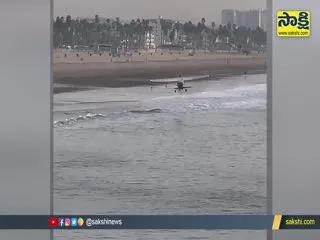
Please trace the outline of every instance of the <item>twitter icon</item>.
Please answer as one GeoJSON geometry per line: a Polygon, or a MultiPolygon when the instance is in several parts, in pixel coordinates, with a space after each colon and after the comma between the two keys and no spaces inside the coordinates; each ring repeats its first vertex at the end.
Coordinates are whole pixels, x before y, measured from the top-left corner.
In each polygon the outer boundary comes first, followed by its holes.
{"type": "Polygon", "coordinates": [[[77,225],[77,218],[72,218],[71,221],[71,225],[72,227],[76,227],[77,225]]]}

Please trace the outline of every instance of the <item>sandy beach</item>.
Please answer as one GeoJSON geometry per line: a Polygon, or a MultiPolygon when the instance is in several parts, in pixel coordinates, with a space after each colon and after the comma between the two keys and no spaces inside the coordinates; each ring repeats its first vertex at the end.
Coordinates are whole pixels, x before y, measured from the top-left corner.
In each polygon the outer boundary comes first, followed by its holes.
{"type": "Polygon", "coordinates": [[[54,93],[74,91],[95,87],[131,87],[141,85],[150,84],[149,79],[170,78],[178,77],[181,73],[183,76],[198,75],[210,75],[210,79],[218,79],[224,77],[235,75],[240,75],[245,73],[249,74],[266,73],[266,57],[262,54],[251,54],[248,56],[238,53],[212,53],[198,52],[193,56],[188,56],[189,52],[147,52],[133,53],[132,56],[111,57],[108,53],[98,54],[94,54],[86,52],[77,52],[55,51],[53,55],[54,87],[54,93]]]}

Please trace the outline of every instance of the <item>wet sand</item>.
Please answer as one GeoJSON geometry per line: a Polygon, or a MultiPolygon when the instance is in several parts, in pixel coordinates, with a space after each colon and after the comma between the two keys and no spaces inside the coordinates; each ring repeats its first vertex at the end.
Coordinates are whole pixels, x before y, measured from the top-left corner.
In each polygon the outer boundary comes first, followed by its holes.
{"type": "Polygon", "coordinates": [[[144,53],[140,55],[136,53],[131,56],[124,56],[117,58],[112,58],[107,54],[100,55],[95,53],[91,56],[86,52],[77,53],[73,52],[68,52],[66,58],[63,52],[55,52],[53,69],[54,73],[54,93],[76,91],[94,87],[131,87],[150,84],[149,79],[170,78],[178,77],[181,73],[183,76],[202,75],[210,75],[210,79],[217,79],[229,76],[246,74],[257,74],[266,72],[266,60],[265,56],[259,54],[246,56],[242,54],[218,53],[198,53],[194,56],[189,56],[186,52],[182,53],[176,52],[171,54],[167,53],[144,53]]]}

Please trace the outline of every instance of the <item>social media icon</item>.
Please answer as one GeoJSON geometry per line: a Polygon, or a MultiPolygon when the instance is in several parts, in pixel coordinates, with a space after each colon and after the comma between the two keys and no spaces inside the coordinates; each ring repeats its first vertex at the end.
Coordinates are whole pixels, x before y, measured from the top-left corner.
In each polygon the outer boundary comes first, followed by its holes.
{"type": "Polygon", "coordinates": [[[72,218],[71,221],[71,225],[72,227],[76,227],[77,225],[77,218],[72,218]]]}
{"type": "Polygon", "coordinates": [[[53,227],[57,227],[58,225],[58,218],[54,217],[51,217],[50,219],[49,217],[48,226],[53,227]]]}
{"type": "Polygon", "coordinates": [[[70,220],[71,219],[67,218],[65,220],[65,225],[66,227],[70,226],[70,220]]]}
{"type": "Polygon", "coordinates": [[[64,219],[63,218],[59,218],[59,226],[62,227],[64,226],[64,219]]]}
{"type": "Polygon", "coordinates": [[[78,222],[77,220],[78,226],[82,227],[81,226],[84,224],[84,220],[82,218],[78,218],[78,222]]]}

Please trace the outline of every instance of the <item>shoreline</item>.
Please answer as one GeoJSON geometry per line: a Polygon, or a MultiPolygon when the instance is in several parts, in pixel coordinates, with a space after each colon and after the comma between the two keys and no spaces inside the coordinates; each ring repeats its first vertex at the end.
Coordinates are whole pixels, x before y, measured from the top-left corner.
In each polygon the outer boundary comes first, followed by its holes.
{"type": "MultiPolygon", "coordinates": [[[[205,75],[209,75],[210,77],[193,81],[210,80],[215,80],[230,76],[234,76],[246,74],[261,74],[266,73],[266,59],[262,56],[250,56],[246,57],[242,55],[234,57],[230,56],[218,59],[214,57],[203,59],[186,59],[159,61],[156,59],[146,62],[137,61],[117,62],[106,62],[102,61],[98,62],[64,62],[54,63],[53,67],[54,75],[54,82],[53,93],[56,94],[70,92],[82,91],[99,88],[114,88],[131,87],[151,85],[149,79],[177,78],[181,74],[183,77],[205,75]]],[[[152,83],[152,85],[161,85],[165,83],[152,83]]]]}
{"type": "MultiPolygon", "coordinates": [[[[74,85],[58,86],[54,86],[53,89],[53,93],[54,95],[58,94],[76,92],[86,91],[91,90],[103,88],[127,88],[143,86],[147,86],[147,84],[146,84],[139,82],[129,82],[132,84],[127,86],[109,87],[82,87],[74,85]]],[[[241,73],[238,73],[240,74],[222,74],[219,76],[210,75],[210,77],[208,77],[200,79],[188,81],[188,82],[203,81],[212,81],[219,80],[223,78],[237,76],[241,76],[245,74],[241,73]]],[[[262,70],[260,71],[252,71],[246,72],[246,75],[253,75],[266,74],[266,70],[262,70]]],[[[153,82],[152,86],[158,86],[166,84],[164,83],[157,83],[153,82]]],[[[150,87],[151,85],[151,84],[149,84],[150,87]]]]}

